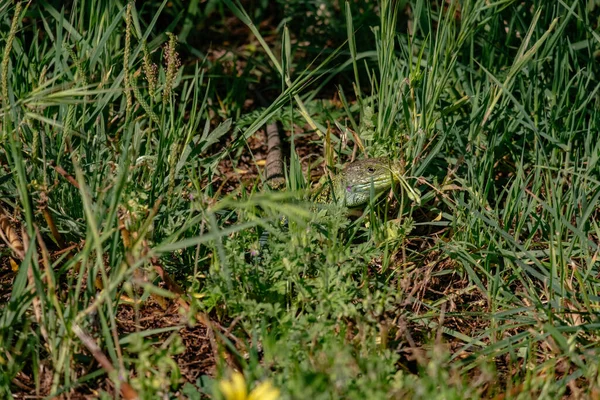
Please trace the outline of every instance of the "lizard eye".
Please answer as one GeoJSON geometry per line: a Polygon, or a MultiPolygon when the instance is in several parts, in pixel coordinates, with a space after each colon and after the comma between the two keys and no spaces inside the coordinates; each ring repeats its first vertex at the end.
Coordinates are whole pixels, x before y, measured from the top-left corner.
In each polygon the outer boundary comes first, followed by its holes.
{"type": "Polygon", "coordinates": [[[375,168],[371,167],[370,167],[366,170],[369,170],[367,171],[371,173],[375,172],[375,168]]]}

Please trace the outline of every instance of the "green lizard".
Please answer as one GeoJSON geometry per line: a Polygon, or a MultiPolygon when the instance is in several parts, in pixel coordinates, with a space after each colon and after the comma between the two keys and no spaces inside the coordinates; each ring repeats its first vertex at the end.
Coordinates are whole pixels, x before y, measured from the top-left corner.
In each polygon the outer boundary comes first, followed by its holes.
{"type": "MultiPolygon", "coordinates": [[[[371,197],[372,188],[375,195],[391,188],[394,183],[400,182],[404,188],[408,190],[410,198],[414,192],[406,183],[403,178],[403,169],[400,162],[394,162],[387,158],[382,157],[378,158],[370,158],[353,162],[345,165],[331,180],[320,184],[311,199],[319,203],[334,203],[351,208],[359,207],[368,202],[371,197]]],[[[278,125],[275,121],[266,125],[267,143],[267,154],[265,174],[266,181],[273,190],[279,190],[285,188],[284,167],[281,142],[278,125]]]]}
{"type": "MultiPolygon", "coordinates": [[[[322,180],[310,197],[313,202],[320,203],[335,204],[351,208],[358,208],[365,205],[370,200],[372,195],[376,196],[389,189],[396,183],[400,183],[411,199],[418,199],[417,193],[409,187],[403,177],[403,169],[400,162],[395,162],[385,157],[370,158],[353,162],[347,164],[329,180],[322,180]]],[[[265,173],[267,182],[273,190],[279,190],[285,187],[279,130],[276,123],[270,123],[266,128],[268,143],[268,147],[265,173]]],[[[268,232],[264,232],[259,241],[263,247],[268,237],[268,232]]],[[[284,217],[283,224],[288,223],[284,217]]]]}
{"type": "MultiPolygon", "coordinates": [[[[345,165],[329,182],[320,183],[311,199],[319,203],[334,203],[351,208],[359,207],[368,202],[371,197],[372,189],[375,195],[391,188],[394,183],[400,182],[404,188],[408,190],[410,198],[414,192],[406,183],[402,177],[403,169],[400,162],[392,162],[389,158],[382,157],[378,158],[370,158],[353,162],[345,165]]],[[[265,175],[266,181],[273,191],[285,188],[284,165],[282,153],[281,138],[277,121],[266,125],[267,147],[267,153],[265,175]]],[[[263,104],[267,104],[260,92],[255,92],[258,98],[263,104]]]]}
{"type": "Polygon", "coordinates": [[[359,207],[365,204],[370,200],[372,191],[375,196],[391,188],[392,185],[400,180],[401,170],[399,163],[395,163],[384,157],[379,158],[372,158],[356,161],[345,165],[340,172],[332,178],[330,183],[321,184],[316,191],[316,196],[312,198],[317,202],[322,203],[333,203],[351,208],[359,207]]]}
{"type": "MultiPolygon", "coordinates": [[[[357,208],[366,204],[371,198],[391,188],[394,183],[402,182],[400,164],[391,162],[388,158],[382,157],[380,158],[370,158],[346,164],[330,181],[321,182],[311,196],[311,200],[320,203],[335,204],[351,208],[357,208]]],[[[265,230],[259,240],[261,247],[267,244],[269,233],[265,230]]],[[[282,223],[287,226],[287,219],[282,217],[282,223]]]]}

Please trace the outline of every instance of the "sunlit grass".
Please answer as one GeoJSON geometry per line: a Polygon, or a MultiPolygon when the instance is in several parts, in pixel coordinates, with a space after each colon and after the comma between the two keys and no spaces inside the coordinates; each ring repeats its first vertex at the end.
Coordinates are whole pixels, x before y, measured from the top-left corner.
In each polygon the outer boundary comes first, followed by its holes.
{"type": "MultiPolygon", "coordinates": [[[[366,19],[353,1],[338,9],[333,2],[323,2],[322,14],[305,14],[349,36],[330,40],[341,47],[319,49],[308,28],[296,33],[282,24],[274,36],[259,23],[270,11],[266,5],[247,10],[237,2],[164,2],[126,3],[92,0],[61,8],[38,2],[0,5],[1,69],[0,226],[3,303],[0,318],[0,394],[25,393],[49,396],[78,392],[146,398],[161,396],[250,396],[267,382],[281,398],[441,398],[598,396],[599,226],[595,219],[600,197],[598,91],[598,7],[591,2],[382,1],[375,7],[379,20],[366,19]],[[403,185],[359,216],[334,206],[315,207],[306,200],[311,173],[325,163],[333,172],[348,160],[368,156],[388,156],[404,165],[403,185]],[[286,192],[263,190],[262,179],[237,167],[261,163],[262,152],[250,138],[275,118],[291,133],[286,192]],[[194,32],[201,34],[209,24],[248,26],[247,46],[215,60],[195,45],[194,32]],[[192,361],[178,362],[189,346],[183,329],[201,326],[207,350],[192,361]],[[169,324],[144,326],[149,306],[168,307],[169,324]],[[254,90],[272,94],[266,107],[244,105],[254,90]],[[197,380],[188,383],[181,374],[200,364],[197,380]],[[266,246],[259,241],[266,229],[270,234],[266,246]],[[305,138],[314,131],[316,144],[305,138]]],[[[289,2],[283,9],[295,16],[314,10],[289,2]]]]}

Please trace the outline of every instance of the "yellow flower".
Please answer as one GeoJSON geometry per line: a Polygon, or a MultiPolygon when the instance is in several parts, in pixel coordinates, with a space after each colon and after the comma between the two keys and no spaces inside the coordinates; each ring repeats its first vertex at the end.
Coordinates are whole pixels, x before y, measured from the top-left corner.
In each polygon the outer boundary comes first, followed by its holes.
{"type": "Polygon", "coordinates": [[[277,400],[280,395],[280,390],[273,386],[271,382],[267,380],[261,383],[252,391],[248,397],[248,400],[277,400]]]}
{"type": "Polygon", "coordinates": [[[232,375],[230,380],[223,380],[219,382],[219,388],[226,400],[278,400],[280,393],[280,391],[272,385],[270,381],[265,381],[261,383],[248,394],[245,380],[243,375],[238,372],[234,372],[232,375]]]}
{"type": "Polygon", "coordinates": [[[223,380],[219,382],[219,387],[226,400],[245,400],[247,397],[247,390],[245,380],[243,375],[237,371],[232,374],[231,380],[223,380]]]}

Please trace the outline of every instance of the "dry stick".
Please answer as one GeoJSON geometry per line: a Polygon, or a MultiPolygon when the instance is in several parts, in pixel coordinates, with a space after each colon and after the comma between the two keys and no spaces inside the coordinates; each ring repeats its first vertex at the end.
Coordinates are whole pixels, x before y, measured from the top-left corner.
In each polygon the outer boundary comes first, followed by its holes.
{"type": "Polygon", "coordinates": [[[54,168],[56,172],[63,176],[68,182],[78,189],[80,189],[79,183],[77,181],[74,177],[66,172],[62,167],[57,165],[52,161],[50,161],[49,164],[52,168],[54,168]]]}
{"type": "Polygon", "coordinates": [[[173,280],[159,263],[157,257],[152,257],[151,261],[154,269],[161,278],[166,285],[169,290],[179,296],[183,295],[184,293],[183,289],[173,280]]]}
{"type": "MultiPolygon", "coordinates": [[[[73,324],[72,330],[100,365],[109,375],[117,372],[115,368],[97,344],[94,339],[87,334],[78,324],[73,324]]],[[[126,381],[124,377],[117,373],[117,378],[119,383],[121,394],[127,400],[132,400],[140,398],[137,393],[126,381]]]]}
{"type": "Polygon", "coordinates": [[[49,252],[47,248],[39,230],[37,226],[34,226],[39,247],[40,247],[40,251],[42,255],[42,262],[45,269],[46,275],[46,282],[49,290],[54,291],[55,287],[54,282],[51,276],[51,265],[49,252]]]}
{"type": "Polygon", "coordinates": [[[23,383],[19,381],[17,377],[16,377],[11,380],[11,381],[14,385],[25,391],[25,393],[32,393],[36,390],[34,388],[30,387],[23,383]]]}
{"type": "Polygon", "coordinates": [[[41,198],[39,203],[39,207],[41,210],[44,218],[54,238],[60,249],[65,248],[65,243],[62,237],[55,224],[52,216],[48,209],[47,205],[48,201],[47,195],[42,191],[41,198]]]}
{"type": "Polygon", "coordinates": [[[44,205],[41,210],[44,218],[59,248],[60,249],[64,248],[65,244],[60,233],[57,228],[52,217],[52,216],[48,210],[48,208],[44,205]]]}
{"type": "MultiPolygon", "coordinates": [[[[70,251],[80,246],[80,244],[76,244],[78,243],[71,245],[68,247],[64,248],[61,250],[54,252],[54,255],[57,256],[61,255],[70,251]]],[[[83,240],[82,245],[83,247],[83,243],[86,243],[83,240]]]]}

